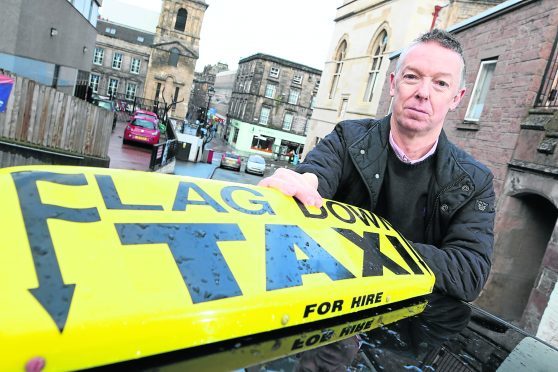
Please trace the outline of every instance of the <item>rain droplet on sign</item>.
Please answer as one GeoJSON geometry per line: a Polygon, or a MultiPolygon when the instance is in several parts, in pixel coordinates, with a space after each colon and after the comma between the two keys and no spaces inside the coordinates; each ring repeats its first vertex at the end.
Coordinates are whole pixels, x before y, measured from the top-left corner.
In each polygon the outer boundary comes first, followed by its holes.
{"type": "Polygon", "coordinates": [[[286,314],[284,316],[283,314],[281,321],[282,325],[287,325],[287,324],[289,321],[289,316],[290,315],[286,314]]]}

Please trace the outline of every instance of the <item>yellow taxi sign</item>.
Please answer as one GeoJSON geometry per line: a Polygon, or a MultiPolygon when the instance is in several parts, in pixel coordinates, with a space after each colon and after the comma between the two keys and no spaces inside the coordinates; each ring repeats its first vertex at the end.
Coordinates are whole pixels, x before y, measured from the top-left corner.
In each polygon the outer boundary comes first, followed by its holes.
{"type": "Polygon", "coordinates": [[[78,369],[108,364],[302,324],[358,311],[430,293],[435,282],[432,272],[408,243],[384,220],[364,210],[328,200],[322,209],[306,207],[274,190],[238,184],[142,172],[78,167],[32,166],[0,169],[0,229],[4,240],[0,255],[0,290],[4,298],[0,311],[0,346],[5,356],[0,361],[2,369],[18,369],[34,356],[46,357],[48,367],[56,369],[78,369]]]}

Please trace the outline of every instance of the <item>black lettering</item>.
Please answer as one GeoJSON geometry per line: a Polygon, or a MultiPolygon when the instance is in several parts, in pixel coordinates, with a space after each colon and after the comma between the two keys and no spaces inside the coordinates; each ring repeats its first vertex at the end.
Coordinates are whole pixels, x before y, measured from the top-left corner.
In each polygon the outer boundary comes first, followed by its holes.
{"type": "Polygon", "coordinates": [[[365,323],[359,323],[354,330],[353,333],[357,332],[361,332],[364,328],[365,323]]]}
{"type": "Polygon", "coordinates": [[[243,295],[234,277],[217,244],[220,241],[240,241],[245,239],[237,224],[179,224],[175,223],[161,224],[154,224],[114,224],[123,245],[144,244],[159,244],[166,243],[170,249],[179,270],[191,296],[193,303],[198,303],[243,295]]]}
{"type": "Polygon", "coordinates": [[[256,196],[263,197],[263,195],[257,191],[248,188],[237,186],[226,186],[221,191],[221,195],[223,199],[229,206],[238,211],[246,214],[257,215],[261,215],[266,214],[275,215],[275,213],[267,201],[259,200],[248,200],[253,205],[258,205],[261,207],[258,209],[252,210],[244,208],[239,205],[234,201],[232,196],[233,192],[238,191],[245,191],[250,193],[256,196]]]}
{"type": "Polygon", "coordinates": [[[380,292],[376,294],[376,298],[375,303],[380,303],[382,299],[383,292],[380,292]]]}
{"type": "Polygon", "coordinates": [[[363,238],[350,229],[335,228],[333,229],[364,251],[362,275],[363,277],[374,276],[382,276],[384,267],[388,268],[392,272],[397,275],[408,275],[411,274],[387,256],[380,251],[379,237],[377,233],[369,232],[364,232],[363,238]]]}
{"type": "Polygon", "coordinates": [[[368,294],[366,297],[366,301],[365,305],[373,304],[374,302],[374,294],[368,294]]]}
{"type": "Polygon", "coordinates": [[[363,330],[367,330],[372,326],[373,322],[374,321],[370,320],[366,322],[364,327],[363,330]]]}
{"type": "Polygon", "coordinates": [[[223,213],[228,213],[217,201],[212,198],[196,184],[191,182],[180,182],[177,191],[175,199],[173,206],[173,211],[186,211],[188,205],[206,205],[212,207],[216,212],[223,213]],[[203,200],[190,200],[189,195],[190,189],[194,190],[203,200]]]}
{"type": "Polygon", "coordinates": [[[96,180],[98,184],[104,203],[107,209],[112,210],[163,210],[163,207],[159,205],[152,205],[130,204],[123,204],[120,198],[113,181],[112,177],[108,175],[95,175],[96,180]]]}
{"type": "Polygon", "coordinates": [[[302,317],[307,318],[310,313],[314,312],[317,305],[318,304],[310,304],[305,307],[304,316],[302,317]]]}
{"type": "Polygon", "coordinates": [[[278,225],[268,224],[266,227],[266,258],[267,290],[273,290],[302,285],[301,275],[317,273],[323,272],[329,276],[331,280],[338,280],[354,278],[354,275],[324,249],[298,226],[290,225],[278,225]],[[295,253],[295,246],[304,252],[308,259],[298,260],[295,253]]]}
{"type": "Polygon", "coordinates": [[[352,332],[350,332],[352,327],[350,326],[346,326],[348,327],[344,327],[340,333],[339,337],[341,338],[342,337],[350,334],[352,332]]]}
{"type": "Polygon", "coordinates": [[[362,298],[362,296],[358,296],[360,297],[353,297],[352,301],[351,308],[360,307],[360,302],[362,298]]]}
{"type": "Polygon", "coordinates": [[[304,204],[299,201],[298,199],[294,198],[295,201],[297,205],[300,209],[304,215],[305,217],[310,218],[323,219],[327,218],[328,213],[324,207],[320,207],[320,214],[314,214],[310,213],[304,204]]]}
{"type": "Polygon", "coordinates": [[[407,251],[403,246],[398,238],[394,236],[387,236],[388,239],[393,246],[399,254],[410,267],[414,274],[418,274],[423,275],[424,273],[417,264],[412,258],[407,251]]]}
{"type": "Polygon", "coordinates": [[[325,302],[321,304],[320,305],[318,308],[318,314],[323,315],[330,311],[331,305],[329,302],[325,302]]]}
{"type": "Polygon", "coordinates": [[[366,226],[370,226],[370,222],[377,228],[379,229],[380,227],[379,223],[375,215],[368,211],[361,208],[357,208],[353,206],[349,205],[348,206],[352,211],[366,226]]]}
{"type": "Polygon", "coordinates": [[[304,345],[303,341],[300,339],[296,339],[293,343],[291,350],[294,350],[301,349],[304,345]]]}
{"type": "Polygon", "coordinates": [[[313,335],[307,339],[305,343],[306,346],[311,346],[315,344],[319,341],[320,341],[321,336],[319,335],[313,335]]]}
{"type": "Polygon", "coordinates": [[[320,341],[320,343],[322,343],[330,340],[332,337],[334,333],[332,330],[325,330],[327,331],[323,331],[320,341]]]}
{"type": "Polygon", "coordinates": [[[333,201],[329,200],[326,202],[326,206],[329,210],[335,217],[341,221],[348,223],[353,224],[357,221],[354,215],[351,210],[344,205],[340,203],[333,201]],[[346,213],[347,211],[348,216],[349,217],[345,218],[338,214],[334,207],[334,206],[338,206],[342,208],[346,213]]]}
{"type": "Polygon", "coordinates": [[[332,311],[332,312],[341,311],[342,311],[343,300],[336,300],[333,302],[332,311]]]}

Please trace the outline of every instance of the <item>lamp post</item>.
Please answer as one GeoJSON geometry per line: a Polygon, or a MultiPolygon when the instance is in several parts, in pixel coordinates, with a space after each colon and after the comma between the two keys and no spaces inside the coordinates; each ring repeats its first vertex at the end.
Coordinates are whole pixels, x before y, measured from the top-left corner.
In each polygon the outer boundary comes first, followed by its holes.
{"type": "Polygon", "coordinates": [[[208,124],[209,112],[209,111],[211,100],[215,92],[214,88],[211,86],[210,86],[207,93],[208,95],[208,101],[206,110],[206,114],[205,123],[208,124]]]}

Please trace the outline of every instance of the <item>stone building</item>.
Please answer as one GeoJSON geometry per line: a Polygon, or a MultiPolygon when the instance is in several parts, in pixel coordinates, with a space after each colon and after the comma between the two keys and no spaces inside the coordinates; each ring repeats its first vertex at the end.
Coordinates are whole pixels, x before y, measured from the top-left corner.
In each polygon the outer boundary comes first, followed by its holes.
{"type": "Polygon", "coordinates": [[[316,106],[310,121],[305,151],[310,151],[318,141],[328,134],[339,121],[346,119],[373,118],[378,117],[378,103],[389,63],[388,55],[408,44],[420,34],[434,26],[442,28],[476,14],[503,1],[504,0],[451,0],[444,3],[438,0],[405,0],[391,1],[369,0],[345,0],[337,10],[334,30],[330,46],[329,57],[326,61],[322,79],[322,85],[317,94],[316,106]]]}
{"type": "Polygon", "coordinates": [[[129,100],[133,100],[137,96],[142,97],[145,83],[151,50],[155,34],[104,20],[97,20],[97,38],[95,48],[93,52],[91,72],[89,79],[89,84],[93,92],[100,95],[115,96],[129,100]]]}
{"type": "Polygon", "coordinates": [[[269,55],[259,53],[240,60],[228,113],[229,119],[226,136],[228,142],[240,151],[253,152],[268,155],[284,156],[290,152],[301,154],[304,147],[307,126],[307,122],[311,115],[316,93],[319,87],[321,71],[316,69],[269,55]]]}
{"type": "Polygon", "coordinates": [[[211,99],[215,93],[215,83],[217,74],[228,70],[228,65],[220,62],[214,65],[206,65],[202,72],[195,72],[188,108],[187,119],[191,122],[198,120],[201,122],[205,122],[207,115],[207,111],[211,103],[211,99]]]}
{"type": "Polygon", "coordinates": [[[102,4],[102,0],[45,0],[39,1],[12,0],[2,1],[0,13],[0,68],[10,71],[20,76],[28,78],[44,85],[53,87],[68,94],[74,94],[76,86],[81,80],[87,80],[91,66],[91,60],[95,44],[96,32],[95,26],[97,21],[99,8],[102,4]]]}
{"type": "MultiPolygon", "coordinates": [[[[524,328],[558,347],[558,290],[556,283],[558,276],[558,155],[555,150],[558,136],[558,101],[557,97],[558,75],[558,3],[553,0],[510,0],[448,28],[462,42],[466,64],[466,93],[459,107],[447,116],[445,130],[449,138],[491,168],[495,177],[494,183],[497,197],[493,267],[487,284],[477,303],[489,311],[524,328]]],[[[385,82],[378,111],[380,115],[388,114],[390,106],[389,84],[385,82]]],[[[393,53],[388,71],[393,71],[398,55],[393,53]]]]}
{"type": "Polygon", "coordinates": [[[234,85],[236,78],[236,71],[222,71],[216,75],[215,84],[214,83],[215,94],[212,102],[211,107],[215,108],[218,115],[225,117],[229,110],[232,93],[234,85]]]}
{"type": "Polygon", "coordinates": [[[203,18],[208,5],[204,0],[163,0],[159,20],[151,50],[143,97],[157,101],[163,101],[167,103],[177,102],[170,113],[171,116],[180,119],[184,119],[187,111],[194,74],[195,65],[198,58],[200,35],[203,18]]]}

